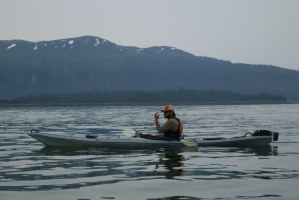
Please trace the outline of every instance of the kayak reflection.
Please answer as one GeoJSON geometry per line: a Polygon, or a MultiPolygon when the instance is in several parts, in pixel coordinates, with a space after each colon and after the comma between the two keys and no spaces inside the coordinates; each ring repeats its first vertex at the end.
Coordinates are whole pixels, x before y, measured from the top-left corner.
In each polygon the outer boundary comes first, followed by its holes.
{"type": "Polygon", "coordinates": [[[245,148],[239,147],[209,147],[199,148],[199,152],[202,154],[213,153],[230,153],[228,154],[236,153],[240,153],[240,155],[245,156],[249,154],[251,155],[260,156],[277,156],[278,154],[278,146],[270,145],[266,145],[268,146],[254,147],[243,147],[245,148]]]}
{"type": "Polygon", "coordinates": [[[66,156],[87,155],[116,155],[137,154],[149,154],[162,153],[166,152],[169,154],[173,153],[192,152],[198,152],[198,148],[196,147],[191,147],[183,146],[175,148],[173,147],[168,147],[160,148],[162,147],[152,148],[134,149],[130,148],[126,149],[127,148],[113,148],[85,147],[79,147],[75,148],[65,147],[51,147],[45,146],[45,147],[37,151],[36,152],[43,155],[50,156],[66,156]]]}

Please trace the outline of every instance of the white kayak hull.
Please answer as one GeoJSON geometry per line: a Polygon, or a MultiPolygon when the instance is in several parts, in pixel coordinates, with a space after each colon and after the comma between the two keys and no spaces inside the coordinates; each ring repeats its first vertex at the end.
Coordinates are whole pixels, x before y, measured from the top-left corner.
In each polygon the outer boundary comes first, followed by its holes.
{"type": "Polygon", "coordinates": [[[240,137],[230,138],[226,138],[215,140],[197,140],[199,144],[198,146],[212,146],[231,147],[259,147],[266,146],[273,141],[273,137],[271,136],[248,136],[246,137],[240,137]]]}
{"type": "Polygon", "coordinates": [[[95,138],[88,138],[80,136],[63,135],[49,134],[33,133],[29,133],[29,136],[44,144],[45,146],[68,147],[98,147],[121,148],[132,148],[155,147],[169,147],[186,146],[182,142],[175,140],[157,140],[145,139],[140,137],[118,136],[99,136],[95,138]]]}
{"type": "MultiPolygon", "coordinates": [[[[141,137],[119,136],[99,136],[92,138],[87,138],[82,135],[67,135],[65,134],[61,135],[44,133],[34,132],[27,134],[46,146],[67,147],[98,147],[121,148],[134,148],[163,147],[183,147],[187,145],[183,142],[176,140],[168,140],[146,139],[141,137]]],[[[192,139],[197,141],[198,147],[205,146],[237,147],[257,147],[266,146],[273,141],[273,136],[247,136],[245,137],[226,138],[216,139],[211,138],[209,139],[192,139]]]]}

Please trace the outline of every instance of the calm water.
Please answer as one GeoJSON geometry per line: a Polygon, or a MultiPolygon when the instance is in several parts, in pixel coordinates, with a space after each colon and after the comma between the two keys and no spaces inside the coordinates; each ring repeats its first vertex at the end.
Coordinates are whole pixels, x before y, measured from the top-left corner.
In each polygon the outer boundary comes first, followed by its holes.
{"type": "Polygon", "coordinates": [[[299,171],[299,105],[292,105],[188,106],[177,106],[177,114],[184,122],[185,134],[192,137],[219,136],[237,136],[258,129],[267,129],[280,132],[280,137],[278,142],[262,149],[201,147],[189,149],[171,150],[166,149],[128,150],[102,149],[97,148],[81,149],[45,148],[39,143],[31,138],[26,134],[33,128],[38,128],[41,132],[70,133],[84,134],[89,133],[112,134],[121,134],[122,128],[131,128],[141,131],[154,132],[154,126],[153,113],[162,108],[157,106],[65,107],[0,108],[0,200],[30,200],[34,199],[53,200],[89,200],[112,199],[202,199],[206,200],[215,199],[298,199],[299,171]]]}

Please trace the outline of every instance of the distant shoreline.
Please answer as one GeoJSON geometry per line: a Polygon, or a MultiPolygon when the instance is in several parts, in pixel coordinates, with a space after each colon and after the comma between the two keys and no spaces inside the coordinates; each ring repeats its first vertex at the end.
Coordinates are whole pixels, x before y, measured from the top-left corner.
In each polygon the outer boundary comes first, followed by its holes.
{"type": "Polygon", "coordinates": [[[293,103],[283,102],[136,102],[134,103],[0,103],[0,107],[83,107],[104,106],[159,106],[168,104],[177,105],[261,105],[266,104],[264,105],[275,104],[291,104],[293,103]]]}

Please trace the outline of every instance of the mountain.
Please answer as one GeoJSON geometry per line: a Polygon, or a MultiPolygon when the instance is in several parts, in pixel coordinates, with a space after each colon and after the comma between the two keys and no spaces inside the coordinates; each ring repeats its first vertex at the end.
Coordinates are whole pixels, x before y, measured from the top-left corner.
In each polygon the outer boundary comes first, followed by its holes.
{"type": "Polygon", "coordinates": [[[33,42],[18,40],[0,41],[0,99],[5,100],[31,95],[52,94],[69,94],[99,91],[107,92],[116,91],[154,91],[184,89],[197,90],[224,90],[249,95],[265,93],[272,95],[281,95],[291,102],[299,102],[299,71],[285,69],[273,66],[241,64],[206,57],[196,56],[173,47],[163,46],[158,46],[147,48],[142,48],[118,45],[102,38],[89,36],[49,41],[33,42]]]}

